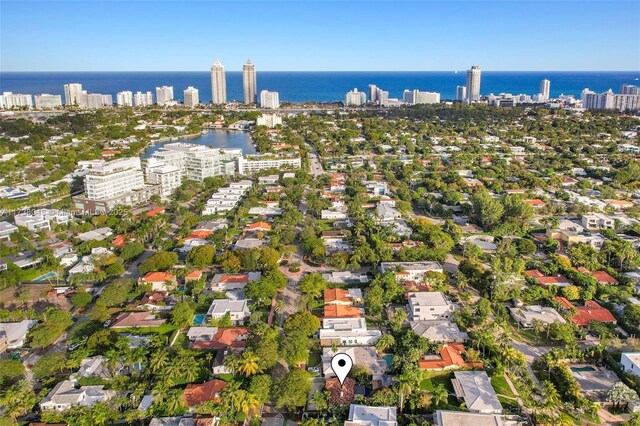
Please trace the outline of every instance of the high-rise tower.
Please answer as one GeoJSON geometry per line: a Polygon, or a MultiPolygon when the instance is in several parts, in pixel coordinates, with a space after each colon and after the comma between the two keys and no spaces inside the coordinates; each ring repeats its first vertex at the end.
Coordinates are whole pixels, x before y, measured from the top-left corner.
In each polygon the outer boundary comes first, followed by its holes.
{"type": "Polygon", "coordinates": [[[475,65],[471,67],[471,69],[467,71],[467,82],[466,86],[467,90],[467,102],[471,103],[479,101],[480,96],[481,71],[479,66],[475,65]]]}
{"type": "Polygon", "coordinates": [[[252,104],[257,102],[257,86],[255,66],[250,59],[243,66],[243,88],[244,104],[252,104]]]}
{"type": "Polygon", "coordinates": [[[211,77],[212,99],[212,104],[224,104],[227,102],[226,87],[226,78],[225,71],[224,67],[219,59],[216,59],[215,63],[211,66],[211,77]]]}

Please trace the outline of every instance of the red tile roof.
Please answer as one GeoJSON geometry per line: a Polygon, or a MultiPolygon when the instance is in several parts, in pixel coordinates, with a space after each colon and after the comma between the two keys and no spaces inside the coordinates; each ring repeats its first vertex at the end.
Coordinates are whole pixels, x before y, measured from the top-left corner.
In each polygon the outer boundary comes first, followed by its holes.
{"type": "Polygon", "coordinates": [[[326,380],[325,387],[329,393],[329,403],[333,405],[344,405],[349,404],[355,400],[355,380],[347,376],[341,386],[339,379],[335,378],[330,378],[326,380]]]}
{"type": "Polygon", "coordinates": [[[230,346],[233,348],[242,348],[246,346],[246,339],[251,332],[246,328],[240,327],[229,327],[227,328],[219,328],[209,341],[194,341],[191,347],[194,349],[221,349],[230,346]]]}
{"type": "Polygon", "coordinates": [[[351,306],[347,306],[337,305],[326,305],[324,308],[324,318],[360,318],[360,314],[359,310],[355,307],[351,306]]]}
{"type": "Polygon", "coordinates": [[[212,380],[199,384],[188,384],[183,393],[183,397],[185,404],[189,407],[193,407],[199,404],[218,399],[222,390],[228,386],[228,383],[217,379],[212,380]]]}
{"type": "Polygon", "coordinates": [[[324,289],[324,300],[325,304],[336,302],[351,302],[352,300],[348,296],[348,290],[340,289],[337,288],[333,289],[324,289]]]}
{"type": "Polygon", "coordinates": [[[573,307],[577,310],[577,314],[571,319],[577,326],[587,326],[591,321],[595,321],[609,323],[616,323],[616,319],[611,313],[611,312],[594,301],[586,301],[584,306],[573,306],[567,299],[557,296],[555,299],[560,303],[567,308],[573,307]]]}
{"type": "Polygon", "coordinates": [[[143,282],[152,283],[159,282],[163,283],[169,281],[175,281],[176,277],[172,274],[167,272],[149,272],[143,277],[139,279],[143,282]]]}
{"type": "Polygon", "coordinates": [[[203,273],[203,271],[201,270],[194,270],[190,272],[185,276],[185,280],[198,280],[202,277],[203,273]]]}
{"type": "Polygon", "coordinates": [[[112,246],[120,248],[124,247],[126,244],[125,237],[123,234],[119,234],[118,236],[117,234],[112,242],[112,246]]]}
{"type": "Polygon", "coordinates": [[[146,212],[146,215],[149,217],[154,217],[155,215],[164,213],[165,211],[164,207],[156,207],[146,212]]]}
{"type": "Polygon", "coordinates": [[[604,271],[590,271],[583,267],[577,269],[584,274],[588,274],[595,278],[598,283],[604,285],[616,285],[620,283],[615,277],[611,276],[608,272],[604,271]]]}
{"type": "Polygon", "coordinates": [[[431,370],[438,370],[456,367],[468,367],[483,366],[479,363],[469,363],[464,360],[461,354],[465,349],[464,345],[459,343],[452,343],[442,347],[439,354],[440,359],[419,360],[418,362],[420,369],[431,370]]]}
{"type": "Polygon", "coordinates": [[[246,228],[252,230],[263,230],[270,231],[272,228],[270,224],[266,222],[262,221],[261,222],[257,222],[249,225],[248,224],[246,228]]]}
{"type": "Polygon", "coordinates": [[[198,239],[202,239],[205,240],[215,232],[208,230],[197,230],[192,232],[189,236],[185,237],[184,240],[198,239]]]}

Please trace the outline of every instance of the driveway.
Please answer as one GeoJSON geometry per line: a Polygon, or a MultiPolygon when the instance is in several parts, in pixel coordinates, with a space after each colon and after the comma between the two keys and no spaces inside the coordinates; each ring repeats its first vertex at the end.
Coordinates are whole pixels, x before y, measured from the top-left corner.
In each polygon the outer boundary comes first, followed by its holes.
{"type": "Polygon", "coordinates": [[[527,368],[529,373],[536,384],[539,384],[539,381],[533,372],[532,365],[536,358],[544,355],[550,351],[554,347],[537,346],[533,346],[516,340],[512,340],[511,343],[513,348],[523,353],[527,364],[527,368]]]}

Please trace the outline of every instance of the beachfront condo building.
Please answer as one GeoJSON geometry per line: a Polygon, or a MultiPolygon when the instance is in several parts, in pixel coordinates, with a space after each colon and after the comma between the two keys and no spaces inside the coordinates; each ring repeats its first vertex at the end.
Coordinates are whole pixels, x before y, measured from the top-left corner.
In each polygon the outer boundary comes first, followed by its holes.
{"type": "MultiPolygon", "coordinates": [[[[363,106],[366,102],[366,92],[359,92],[357,88],[352,89],[354,90],[348,92],[345,97],[345,106],[363,106]]],[[[376,89],[376,93],[378,93],[380,89],[376,89]]]]}
{"type": "Polygon", "coordinates": [[[186,89],[185,89],[183,93],[184,105],[188,107],[194,107],[198,105],[199,103],[199,91],[195,88],[190,86],[186,89]]]}
{"type": "Polygon", "coordinates": [[[479,102],[480,98],[481,71],[479,66],[475,65],[471,67],[471,69],[467,71],[467,82],[466,86],[467,90],[467,103],[479,102]]]}
{"type": "Polygon", "coordinates": [[[260,94],[260,106],[263,108],[275,109],[280,107],[279,97],[279,93],[271,91],[263,90],[260,94]]]}
{"type": "Polygon", "coordinates": [[[116,102],[118,106],[133,106],[133,93],[130,91],[121,91],[123,92],[118,92],[116,98],[116,102]]]}
{"type": "Polygon", "coordinates": [[[34,95],[35,105],[36,109],[48,109],[57,108],[62,106],[62,99],[61,95],[44,94],[34,95]]]}
{"type": "Polygon", "coordinates": [[[164,86],[160,87],[156,87],[156,99],[158,105],[166,105],[174,101],[174,95],[172,86],[164,86]]]}

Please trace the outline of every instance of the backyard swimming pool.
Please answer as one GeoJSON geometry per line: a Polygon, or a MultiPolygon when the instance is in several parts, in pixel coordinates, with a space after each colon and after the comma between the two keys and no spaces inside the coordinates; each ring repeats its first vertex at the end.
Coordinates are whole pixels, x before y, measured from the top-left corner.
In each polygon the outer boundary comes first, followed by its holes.
{"type": "Polygon", "coordinates": [[[57,273],[53,271],[51,271],[33,280],[35,282],[40,282],[57,277],[57,273]]]}
{"type": "Polygon", "coordinates": [[[194,316],[193,322],[196,326],[200,326],[204,323],[206,318],[206,314],[198,314],[194,316]]]}

